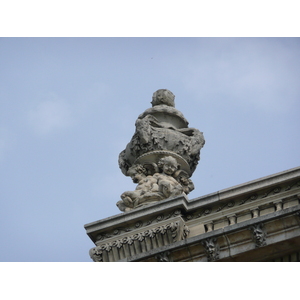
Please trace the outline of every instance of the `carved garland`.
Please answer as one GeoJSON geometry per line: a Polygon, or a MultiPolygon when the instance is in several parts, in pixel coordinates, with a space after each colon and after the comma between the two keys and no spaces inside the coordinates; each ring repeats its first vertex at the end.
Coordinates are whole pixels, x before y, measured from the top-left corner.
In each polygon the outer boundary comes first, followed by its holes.
{"type": "Polygon", "coordinates": [[[179,216],[183,213],[180,212],[182,211],[178,209],[166,215],[162,214],[159,215],[154,217],[153,219],[148,220],[145,224],[141,221],[140,220],[136,222],[133,226],[125,228],[117,228],[112,231],[114,232],[108,233],[102,233],[97,236],[96,241],[99,241],[110,238],[114,236],[116,236],[126,232],[129,232],[138,228],[142,228],[143,226],[147,226],[155,222],[160,222],[164,220],[170,219],[170,218],[179,216]]]}
{"type": "MultiPolygon", "coordinates": [[[[146,237],[153,238],[158,234],[164,235],[167,231],[171,231],[172,242],[176,242],[178,237],[178,232],[177,230],[179,226],[179,222],[171,222],[171,223],[157,227],[153,229],[149,229],[143,232],[139,232],[139,233],[116,240],[112,242],[108,242],[104,244],[91,249],[90,251],[90,255],[93,260],[99,262],[103,261],[102,255],[104,251],[110,252],[113,247],[120,248],[127,244],[131,245],[136,241],[142,242],[146,237]]],[[[184,224],[183,229],[183,237],[186,238],[190,230],[184,224]]]]}

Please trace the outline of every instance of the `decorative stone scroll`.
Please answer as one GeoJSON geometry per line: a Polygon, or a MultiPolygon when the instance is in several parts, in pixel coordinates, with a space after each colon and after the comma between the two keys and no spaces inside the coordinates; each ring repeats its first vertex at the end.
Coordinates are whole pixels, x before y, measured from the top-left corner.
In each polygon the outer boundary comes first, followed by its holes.
{"type": "Polygon", "coordinates": [[[127,232],[112,238],[102,240],[96,243],[98,245],[90,250],[90,256],[94,262],[107,262],[118,261],[131,256],[137,255],[140,253],[149,251],[153,249],[165,246],[186,238],[189,232],[189,230],[180,216],[174,218],[162,221],[162,222],[127,232]]]}
{"type": "Polygon", "coordinates": [[[126,191],[121,196],[121,200],[116,203],[120,210],[126,212],[141,206],[177,196],[183,194],[187,194],[194,189],[194,184],[190,178],[195,170],[200,158],[200,150],[204,146],[205,142],[202,132],[197,129],[188,127],[188,122],[184,117],[181,112],[175,109],[174,94],[166,89],[157,90],[153,95],[152,106],[139,116],[135,124],[136,128],[135,132],[131,140],[123,151],[119,154],[119,166],[124,175],[131,177],[134,183],[138,183],[135,191],[126,191]]]}

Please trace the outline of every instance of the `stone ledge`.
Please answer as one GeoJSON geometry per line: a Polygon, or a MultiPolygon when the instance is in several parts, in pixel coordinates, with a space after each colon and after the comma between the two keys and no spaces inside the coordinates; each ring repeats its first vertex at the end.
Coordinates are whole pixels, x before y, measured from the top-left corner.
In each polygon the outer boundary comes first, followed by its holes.
{"type": "Polygon", "coordinates": [[[201,235],[185,239],[177,242],[170,245],[154,249],[146,253],[141,253],[141,254],[124,259],[122,261],[134,262],[135,261],[143,261],[162,252],[168,251],[170,252],[181,249],[186,249],[194,245],[200,245],[202,240],[206,240],[212,238],[216,238],[221,237],[228,234],[240,231],[245,230],[249,231],[249,227],[256,224],[269,222],[283,217],[290,216],[296,216],[299,220],[299,226],[297,234],[300,238],[300,220],[298,215],[296,214],[300,212],[300,205],[299,205],[279,211],[272,214],[263,216],[243,222],[236,224],[227,226],[221,229],[201,234],[201,235]]]}
{"type": "Polygon", "coordinates": [[[152,204],[127,212],[108,218],[91,223],[84,225],[87,233],[94,243],[96,242],[96,236],[102,231],[107,231],[112,230],[117,227],[123,226],[129,226],[141,220],[146,218],[150,219],[161,214],[167,214],[173,211],[178,210],[187,210],[187,196],[180,196],[175,198],[163,200],[158,203],[152,204]]]}
{"type": "MultiPolygon", "coordinates": [[[[140,261],[151,257],[153,253],[159,253],[168,249],[168,252],[187,247],[187,252],[193,252],[193,259],[203,260],[206,254],[202,245],[201,253],[192,245],[207,239],[206,247],[213,247],[213,239],[223,235],[223,240],[220,247],[221,254],[217,259],[223,259],[226,251],[226,235],[244,230],[248,226],[262,222],[269,222],[273,220],[280,219],[298,210],[300,197],[300,167],[298,167],[240,185],[195,199],[190,200],[185,196],[167,199],[135,209],[129,212],[121,213],[117,215],[85,225],[86,232],[96,246],[112,242],[117,244],[119,240],[125,238],[129,231],[147,230],[147,226],[151,224],[150,229],[164,224],[173,218],[179,216],[183,221],[182,225],[189,229],[190,234],[187,240],[173,241],[170,245],[161,247],[166,244],[157,244],[152,248],[144,248],[145,253],[132,252],[129,257],[125,258],[121,255],[118,261],[140,261]]],[[[235,247],[244,247],[248,251],[253,245],[250,234],[247,230],[247,240],[239,239],[235,247]]],[[[166,261],[166,255],[161,255],[161,261],[166,261]]],[[[291,232],[292,236],[297,230],[296,226],[291,232]]]]}
{"type": "Polygon", "coordinates": [[[156,214],[164,213],[176,209],[181,209],[186,212],[204,207],[210,204],[217,205],[224,205],[226,199],[230,200],[233,196],[237,197],[249,193],[249,188],[252,194],[259,189],[266,189],[278,184],[293,180],[300,179],[300,167],[296,168],[265,177],[261,179],[252,181],[224,190],[211,194],[190,200],[184,195],[174,198],[161,201],[157,203],[147,205],[129,212],[123,213],[84,225],[86,232],[94,243],[94,234],[96,231],[107,230],[111,229],[122,224],[126,225],[136,221],[141,218],[150,217],[156,214]],[[229,193],[230,189],[233,191],[229,193]]]}

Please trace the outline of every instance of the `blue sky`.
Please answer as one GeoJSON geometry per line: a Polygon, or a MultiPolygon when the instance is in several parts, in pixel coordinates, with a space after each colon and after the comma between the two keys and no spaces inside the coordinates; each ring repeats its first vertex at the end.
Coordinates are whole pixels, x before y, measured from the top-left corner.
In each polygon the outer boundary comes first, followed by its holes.
{"type": "Polygon", "coordinates": [[[123,192],[135,188],[129,177],[124,176],[118,166],[118,156],[132,137],[138,115],[151,106],[152,95],[157,89],[166,88],[174,92],[176,108],[182,112],[189,122],[189,126],[197,128],[204,133],[206,143],[201,152],[201,160],[192,178],[196,189],[188,195],[191,199],[242,183],[289,169],[300,166],[299,124],[300,99],[300,38],[0,38],[0,202],[1,242],[0,261],[91,261],[88,252],[93,246],[82,225],[121,213],[115,205],[123,192]]]}

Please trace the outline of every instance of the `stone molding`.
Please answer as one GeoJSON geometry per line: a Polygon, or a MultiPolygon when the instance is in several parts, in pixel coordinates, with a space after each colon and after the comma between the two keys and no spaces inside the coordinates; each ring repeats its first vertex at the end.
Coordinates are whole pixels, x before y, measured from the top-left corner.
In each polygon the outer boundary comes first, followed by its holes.
{"type": "Polygon", "coordinates": [[[134,255],[167,245],[174,243],[187,237],[189,232],[187,227],[181,217],[175,217],[169,220],[165,220],[157,224],[144,227],[141,229],[131,230],[128,235],[128,232],[120,234],[116,240],[116,237],[101,240],[97,242],[97,246],[90,250],[90,255],[93,261],[98,262],[113,261],[117,261],[126,257],[134,255]]]}
{"type": "Polygon", "coordinates": [[[128,218],[134,220],[157,214],[164,214],[171,210],[182,209],[185,213],[184,217],[187,221],[196,218],[202,218],[212,213],[219,213],[224,216],[224,211],[240,212],[242,206],[246,210],[252,207],[254,202],[258,200],[263,204],[273,202],[275,203],[279,200],[285,199],[290,196],[299,195],[300,179],[300,167],[298,167],[263,178],[245,183],[237,186],[197,198],[190,200],[184,195],[175,198],[163,200],[157,204],[151,204],[127,213],[124,213],[94,222],[85,225],[87,233],[95,242],[92,232],[113,227],[117,224],[124,224],[128,218]],[[258,194],[262,196],[266,193],[263,189],[270,190],[274,190],[274,184],[282,186],[281,192],[270,195],[261,199],[258,194]],[[237,202],[234,205],[226,204],[233,201],[237,202]],[[234,199],[240,199],[239,202],[234,199]]]}
{"type": "Polygon", "coordinates": [[[297,192],[299,189],[298,185],[300,186],[297,181],[297,184],[294,184],[294,189],[285,189],[284,186],[280,189],[276,189],[277,193],[268,192],[267,197],[265,191],[259,195],[256,192],[255,197],[253,196],[244,197],[248,201],[241,201],[238,205],[234,205],[234,200],[230,200],[221,206],[217,204],[210,204],[210,205],[183,215],[183,218],[187,221],[195,220],[194,223],[199,222],[198,218],[205,224],[206,232],[214,230],[215,224],[222,220],[228,220],[228,225],[231,225],[237,222],[237,218],[242,216],[247,213],[251,214],[251,218],[257,218],[265,209],[272,208],[276,211],[282,210],[287,203],[295,201],[299,204],[299,199],[297,196],[297,192]],[[230,217],[234,215],[234,218],[230,217]]]}
{"type": "MultiPolygon", "coordinates": [[[[289,228],[287,227],[278,230],[270,234],[266,232],[262,243],[256,243],[255,237],[251,232],[251,227],[255,228],[259,227],[268,225],[270,227],[279,218],[283,218],[286,220],[290,220],[295,218],[299,219],[300,209],[300,205],[299,205],[268,215],[258,217],[254,219],[213,231],[209,232],[193,237],[189,237],[185,240],[179,241],[166,247],[157,248],[148,253],[144,253],[122,260],[125,261],[149,261],[149,258],[158,254],[164,251],[168,251],[172,257],[176,256],[176,252],[182,249],[190,249],[194,246],[198,249],[203,249],[202,255],[193,257],[189,254],[186,254],[186,260],[180,260],[183,261],[190,261],[191,257],[193,261],[225,261],[233,256],[237,256],[244,251],[245,246],[248,252],[256,249],[260,249],[262,250],[269,245],[270,246],[275,243],[281,243],[288,239],[295,237],[300,237],[300,220],[298,225],[294,225],[289,228]],[[217,247],[214,258],[209,260],[209,256],[206,245],[207,241],[212,241],[217,247]],[[235,243],[228,241],[228,236],[237,234],[242,239],[241,241],[237,240],[235,243]],[[218,241],[222,239],[227,242],[221,246],[218,241]],[[250,234],[249,237],[244,238],[247,234],[247,230],[250,234]],[[269,240],[267,245],[266,240],[267,235],[269,240]]],[[[270,250],[272,254],[274,250],[270,250]]],[[[188,253],[190,250],[185,252],[188,253]]]]}
{"type": "Polygon", "coordinates": [[[300,167],[299,167],[238,186],[201,197],[191,200],[184,196],[163,200],[156,204],[150,204],[140,208],[85,225],[87,233],[97,247],[91,248],[90,255],[94,261],[144,261],[151,257],[156,261],[177,260],[173,250],[183,247],[191,247],[195,243],[202,244],[200,252],[192,259],[202,261],[215,261],[222,260],[239,250],[239,246],[249,250],[254,249],[260,251],[282,238],[294,238],[300,229],[299,207],[300,195],[300,167]],[[210,259],[205,249],[205,240],[217,237],[219,253],[210,259]],[[287,218],[285,222],[292,222],[294,225],[280,230],[270,229],[272,221],[279,229],[281,222],[275,221],[282,218],[287,218]],[[240,241],[226,244],[227,236],[237,234],[242,231],[244,236],[239,237],[240,241]],[[256,239],[255,229],[263,229],[263,236],[261,240],[256,239]],[[155,255],[168,251],[169,255],[154,259],[155,255]],[[229,255],[226,249],[231,249],[229,255]],[[296,219],[299,225],[295,225],[296,219]]]}
{"type": "Polygon", "coordinates": [[[180,209],[177,209],[170,212],[162,213],[157,214],[146,219],[144,218],[140,218],[136,220],[132,223],[121,227],[116,227],[111,230],[99,233],[96,237],[95,243],[97,244],[102,241],[106,239],[113,238],[115,238],[121,234],[130,232],[135,231],[135,230],[144,228],[147,226],[151,225],[156,226],[154,225],[158,223],[179,216],[183,215],[182,214],[180,209]]]}

